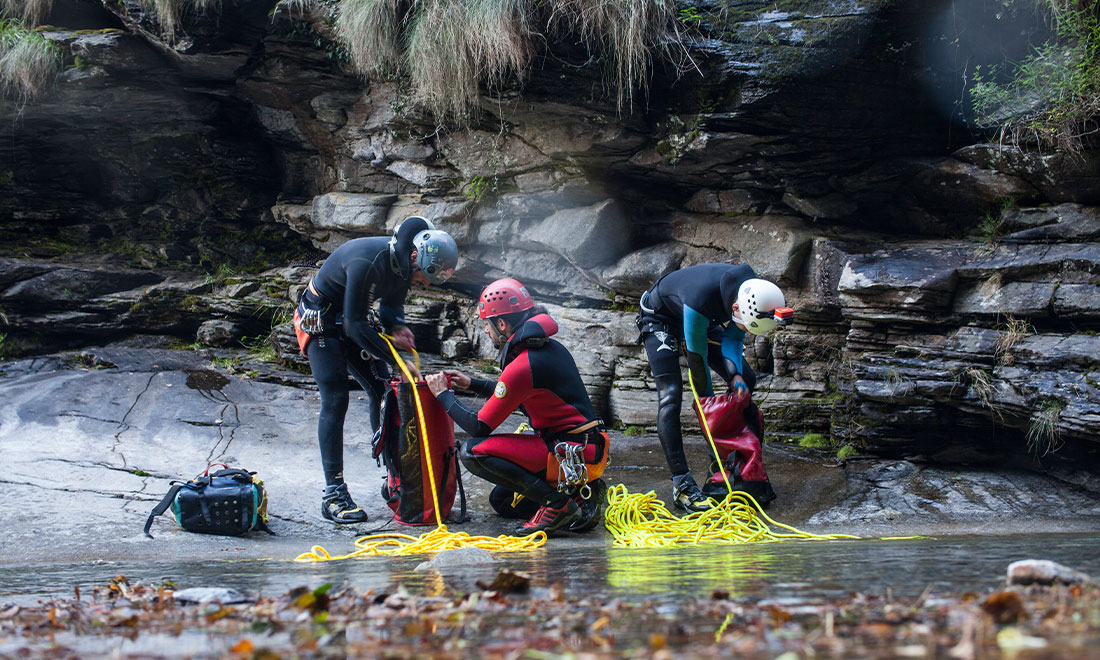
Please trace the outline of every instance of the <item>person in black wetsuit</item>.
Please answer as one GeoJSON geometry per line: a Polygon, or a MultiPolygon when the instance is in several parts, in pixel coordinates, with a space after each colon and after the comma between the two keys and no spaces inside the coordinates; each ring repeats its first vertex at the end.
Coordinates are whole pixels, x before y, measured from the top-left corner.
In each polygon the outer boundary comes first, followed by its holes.
{"type": "Polygon", "coordinates": [[[557,331],[557,323],[540,307],[536,307],[526,288],[516,280],[508,278],[495,281],[484,290],[479,301],[479,318],[486,320],[486,331],[499,349],[502,373],[496,382],[471,378],[454,369],[427,376],[428,386],[458,426],[470,435],[460,455],[468,471],[495,484],[489,500],[495,510],[506,517],[531,518],[515,531],[520,535],[563,530],[587,532],[599,523],[607,488],[600,476],[607,464],[609,437],[598,418],[570,352],[552,337],[557,331]],[[527,415],[536,433],[492,433],[518,407],[527,415]],[[461,404],[449,387],[453,386],[490,398],[478,413],[461,404]],[[562,464],[558,459],[571,449],[576,453],[562,464]],[[569,474],[574,467],[578,483],[570,483],[569,474]]]}
{"type": "MultiPolygon", "coordinates": [[[[712,505],[696,483],[687,465],[680,423],[683,383],[680,366],[681,342],[686,353],[690,377],[700,397],[714,394],[710,370],[716,371],[738,398],[750,396],[756,385],[756,375],[743,358],[743,345],[746,333],[765,334],[785,321],[786,312],[775,312],[786,308],[783,294],[774,283],[758,278],[750,266],[715,263],[692,266],[667,274],[646,291],[640,299],[637,323],[641,334],[639,340],[645,348],[658,394],[658,434],[672,475],[674,504],[682,509],[701,512],[712,505]]],[[[755,405],[750,403],[745,415],[750,426],[760,438],[759,417],[755,405]]]]}
{"type": "Polygon", "coordinates": [[[322,499],[322,517],[337,523],[365,523],[368,515],[353,502],[343,476],[343,426],[349,402],[348,372],[361,385],[368,398],[371,428],[378,429],[381,403],[394,358],[381,333],[389,333],[397,350],[408,350],[415,347],[414,335],[404,323],[404,301],[410,285],[440,284],[452,275],[459,257],[454,240],[422,217],[413,216],[400,223],[392,238],[374,237],[352,239],[336,249],[325,261],[304,291],[293,321],[301,350],[308,358],[321,398],[318,437],[326,487],[322,499]]]}

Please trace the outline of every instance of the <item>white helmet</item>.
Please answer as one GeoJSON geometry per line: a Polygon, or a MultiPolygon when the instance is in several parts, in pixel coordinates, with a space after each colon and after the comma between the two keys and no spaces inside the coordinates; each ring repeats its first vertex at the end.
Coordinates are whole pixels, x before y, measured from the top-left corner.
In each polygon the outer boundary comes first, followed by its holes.
{"type": "Polygon", "coordinates": [[[737,302],[740,312],[740,323],[745,326],[746,330],[755,335],[762,335],[772,331],[780,324],[776,317],[775,310],[785,307],[785,298],[780,289],[772,282],[757,278],[746,280],[738,289],[737,302]]]}

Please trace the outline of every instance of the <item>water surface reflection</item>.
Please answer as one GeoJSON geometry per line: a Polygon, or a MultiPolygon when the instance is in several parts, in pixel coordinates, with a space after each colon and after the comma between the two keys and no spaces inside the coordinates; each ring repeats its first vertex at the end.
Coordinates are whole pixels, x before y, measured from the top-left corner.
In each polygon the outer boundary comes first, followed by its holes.
{"type": "Polygon", "coordinates": [[[1100,535],[1018,535],[1009,537],[954,537],[929,540],[800,542],[639,550],[599,546],[543,548],[536,551],[502,555],[498,564],[449,567],[438,573],[413,570],[427,557],[367,558],[320,564],[299,564],[282,560],[233,560],[209,562],[93,562],[0,567],[0,602],[34,601],[46,596],[71,597],[75,585],[85,592],[122,573],[133,582],[156,584],[170,580],[181,586],[231,586],[251,595],[277,595],[297,586],[315,587],[330,582],[339,587],[390,592],[402,587],[413,593],[438,594],[474,590],[478,581],[489,582],[500,567],[529,572],[537,588],[558,585],[570,597],[597,594],[626,599],[664,599],[683,594],[728,593],[730,597],[751,599],[840,597],[856,592],[903,595],[916,595],[929,588],[936,592],[980,591],[997,586],[1010,562],[1025,558],[1051,559],[1094,575],[1100,575],[1100,535]]]}

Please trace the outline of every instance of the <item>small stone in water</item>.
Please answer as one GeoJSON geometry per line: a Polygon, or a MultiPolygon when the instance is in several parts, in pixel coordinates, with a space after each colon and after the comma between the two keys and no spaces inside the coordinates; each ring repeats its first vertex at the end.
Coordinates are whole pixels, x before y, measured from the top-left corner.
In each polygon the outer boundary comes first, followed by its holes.
{"type": "Polygon", "coordinates": [[[194,587],[176,591],[172,594],[176,602],[196,604],[219,603],[223,605],[254,602],[253,600],[236,590],[231,588],[194,587]]]}
{"type": "Polygon", "coordinates": [[[1014,562],[1008,566],[1006,582],[1010,585],[1022,585],[1037,584],[1048,585],[1056,583],[1069,584],[1098,584],[1095,579],[1086,574],[1053,561],[1032,559],[1014,562]]]}
{"type": "Polygon", "coordinates": [[[430,560],[417,565],[414,570],[423,571],[434,569],[438,570],[449,567],[467,566],[481,564],[489,564],[498,561],[489,551],[479,548],[469,547],[467,548],[459,548],[441,551],[430,560]]]}

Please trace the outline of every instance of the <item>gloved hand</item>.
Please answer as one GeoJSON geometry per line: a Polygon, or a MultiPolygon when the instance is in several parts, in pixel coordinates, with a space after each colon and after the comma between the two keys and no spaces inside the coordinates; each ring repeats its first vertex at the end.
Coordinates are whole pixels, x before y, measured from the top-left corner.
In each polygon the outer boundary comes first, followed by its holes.
{"type": "Polygon", "coordinates": [[[749,390],[745,381],[741,375],[737,374],[732,378],[730,385],[734,394],[735,399],[739,401],[750,395],[749,394],[749,390]]]}

